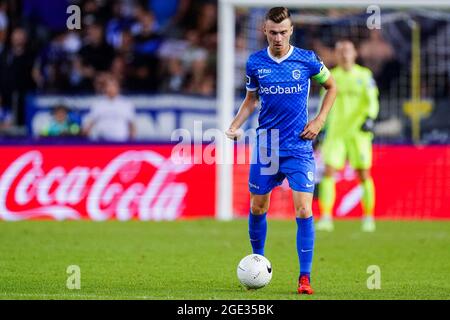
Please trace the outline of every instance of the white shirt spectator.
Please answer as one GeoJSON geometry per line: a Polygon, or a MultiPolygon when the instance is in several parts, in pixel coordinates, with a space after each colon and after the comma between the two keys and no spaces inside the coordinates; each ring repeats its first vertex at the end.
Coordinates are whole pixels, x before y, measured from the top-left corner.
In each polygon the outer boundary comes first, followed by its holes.
{"type": "Polygon", "coordinates": [[[131,135],[130,126],[134,121],[135,115],[134,105],[125,98],[121,96],[117,96],[113,98],[101,97],[95,102],[93,104],[90,112],[84,122],[88,124],[93,124],[92,132],[91,132],[90,137],[94,139],[106,140],[110,141],[121,142],[129,140],[131,135]]]}

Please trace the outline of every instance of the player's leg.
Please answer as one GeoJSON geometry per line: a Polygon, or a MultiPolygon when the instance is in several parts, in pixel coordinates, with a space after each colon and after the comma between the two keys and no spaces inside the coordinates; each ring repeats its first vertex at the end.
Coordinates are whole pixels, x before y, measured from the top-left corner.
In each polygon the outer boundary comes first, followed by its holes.
{"type": "Polygon", "coordinates": [[[321,214],[321,220],[316,224],[316,229],[320,231],[333,231],[334,227],[332,218],[332,214],[336,196],[335,175],[336,169],[330,165],[326,164],[324,174],[322,180],[319,185],[319,206],[321,214]]]}
{"type": "Polygon", "coordinates": [[[374,213],[375,201],[375,189],[373,180],[370,173],[370,169],[372,165],[372,137],[370,133],[360,133],[351,140],[349,148],[349,160],[351,165],[357,172],[358,176],[363,192],[361,202],[363,212],[362,227],[362,231],[371,232],[375,231],[374,213]]]}
{"type": "MultiPolygon", "coordinates": [[[[272,164],[262,164],[259,160],[258,156],[255,151],[252,157],[252,161],[250,167],[249,177],[250,205],[250,209],[248,222],[249,228],[249,234],[250,242],[252,247],[253,253],[257,254],[264,255],[265,242],[267,234],[267,213],[269,205],[271,190],[275,187],[281,184],[285,176],[278,170],[279,165],[276,165],[277,169],[275,172],[263,170],[272,164]]],[[[279,159],[272,159],[278,163],[279,159]]]]}
{"type": "Polygon", "coordinates": [[[297,235],[296,239],[298,256],[300,269],[298,293],[312,294],[313,292],[310,283],[310,276],[311,272],[315,237],[314,224],[314,220],[312,212],[312,207],[313,193],[307,192],[298,192],[293,190],[293,198],[296,215],[297,229],[297,235]]]}
{"type": "Polygon", "coordinates": [[[314,222],[312,212],[312,205],[314,189],[314,180],[315,164],[312,154],[301,158],[294,157],[290,157],[286,159],[281,159],[280,164],[280,169],[286,176],[293,193],[293,199],[296,216],[297,230],[296,241],[299,265],[300,269],[299,276],[299,280],[298,293],[312,294],[313,291],[310,285],[310,277],[311,271],[315,237],[314,222]]]}
{"type": "Polygon", "coordinates": [[[336,196],[336,189],[335,174],[336,170],[342,169],[344,167],[346,158],[346,149],[343,139],[331,138],[325,139],[325,141],[321,150],[325,165],[325,170],[324,175],[319,185],[319,205],[321,216],[320,220],[316,226],[316,230],[332,231],[334,227],[332,220],[332,214],[336,196]]]}
{"type": "Polygon", "coordinates": [[[363,212],[362,226],[362,230],[366,232],[371,232],[375,231],[374,211],[375,201],[375,189],[374,185],[373,180],[368,169],[357,169],[358,175],[363,192],[361,201],[363,212]]]}
{"type": "Polygon", "coordinates": [[[250,205],[251,205],[248,223],[249,227],[249,235],[250,241],[252,248],[253,253],[256,254],[264,255],[265,242],[267,234],[267,220],[266,218],[270,200],[270,191],[269,193],[261,195],[250,193],[250,205]]]}

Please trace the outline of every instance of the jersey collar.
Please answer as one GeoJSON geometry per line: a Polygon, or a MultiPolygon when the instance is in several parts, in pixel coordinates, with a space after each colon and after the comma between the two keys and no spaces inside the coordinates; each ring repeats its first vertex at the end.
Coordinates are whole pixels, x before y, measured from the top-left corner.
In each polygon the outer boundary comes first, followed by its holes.
{"type": "Polygon", "coordinates": [[[272,55],[270,51],[269,47],[267,47],[267,53],[269,57],[270,58],[274,61],[279,64],[285,60],[289,58],[292,53],[294,49],[294,46],[290,45],[290,48],[288,52],[283,57],[277,58],[273,56],[272,55]]]}

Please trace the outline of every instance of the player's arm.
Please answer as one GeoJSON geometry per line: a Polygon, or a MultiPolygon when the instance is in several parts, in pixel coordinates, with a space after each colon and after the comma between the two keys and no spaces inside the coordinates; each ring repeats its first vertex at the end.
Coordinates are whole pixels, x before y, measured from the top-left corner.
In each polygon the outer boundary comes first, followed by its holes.
{"type": "Polygon", "coordinates": [[[83,123],[81,134],[85,136],[89,136],[97,121],[99,114],[98,109],[96,104],[94,103],[90,111],[86,117],[85,120],[84,125],[83,123]]]}
{"type": "Polygon", "coordinates": [[[376,119],[378,115],[379,111],[379,92],[377,86],[373,77],[372,73],[370,72],[368,79],[367,90],[366,90],[368,102],[368,116],[372,118],[372,119],[376,119]]]}
{"type": "Polygon", "coordinates": [[[304,139],[311,140],[315,139],[324,125],[326,121],[328,114],[332,107],[336,97],[337,93],[337,88],[336,83],[334,79],[325,66],[323,70],[312,78],[317,81],[321,84],[325,91],[321,104],[319,112],[315,118],[306,125],[303,131],[299,136],[304,139]]]}
{"type": "Polygon", "coordinates": [[[129,138],[130,140],[134,140],[136,137],[136,131],[137,133],[136,127],[134,123],[135,122],[130,122],[128,123],[129,131],[129,138]]]}
{"type": "Polygon", "coordinates": [[[258,78],[255,73],[255,69],[252,65],[251,58],[248,59],[246,66],[246,96],[240,107],[238,112],[230,125],[229,129],[225,133],[227,137],[233,140],[239,139],[243,132],[241,128],[242,124],[246,121],[256,108],[256,106],[258,99],[257,92],[259,85],[258,78]]]}
{"type": "Polygon", "coordinates": [[[82,130],[82,135],[89,136],[93,128],[95,123],[92,121],[90,121],[82,130]]]}
{"type": "Polygon", "coordinates": [[[379,111],[379,102],[378,95],[379,97],[379,92],[372,74],[370,71],[368,74],[365,93],[366,93],[366,103],[367,111],[366,118],[361,128],[362,131],[373,132],[375,124],[375,119],[377,118],[379,111]]]}
{"type": "Polygon", "coordinates": [[[126,117],[128,122],[129,134],[129,138],[130,140],[134,140],[136,137],[137,132],[137,128],[135,122],[136,113],[134,105],[133,106],[130,102],[127,106],[127,108],[126,117]]]}
{"type": "Polygon", "coordinates": [[[229,128],[225,133],[227,137],[234,140],[239,139],[242,134],[242,130],[240,128],[254,111],[258,100],[257,94],[255,89],[254,91],[247,90],[246,96],[241,105],[238,112],[232,122],[229,128]]]}

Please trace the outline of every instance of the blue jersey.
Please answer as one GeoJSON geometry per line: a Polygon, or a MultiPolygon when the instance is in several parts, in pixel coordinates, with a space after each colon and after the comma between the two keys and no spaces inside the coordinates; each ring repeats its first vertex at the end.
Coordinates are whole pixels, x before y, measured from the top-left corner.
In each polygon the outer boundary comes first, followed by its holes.
{"type": "Polygon", "coordinates": [[[278,129],[279,138],[278,147],[280,156],[301,155],[312,152],[312,141],[303,139],[298,136],[304,129],[308,121],[308,98],[310,86],[310,78],[320,73],[324,65],[313,51],[305,50],[291,46],[289,52],[283,57],[278,59],[271,55],[268,48],[252,54],[247,61],[246,72],[246,88],[250,91],[258,91],[260,97],[261,105],[258,120],[259,124],[257,130],[258,143],[260,147],[266,146],[272,149],[276,149],[275,144],[269,137],[275,137],[270,133],[270,129],[278,129]],[[267,140],[269,145],[265,145],[267,140]]]}

